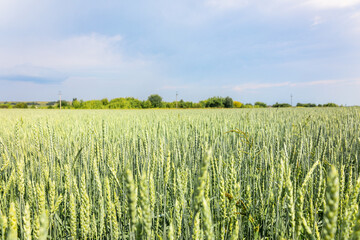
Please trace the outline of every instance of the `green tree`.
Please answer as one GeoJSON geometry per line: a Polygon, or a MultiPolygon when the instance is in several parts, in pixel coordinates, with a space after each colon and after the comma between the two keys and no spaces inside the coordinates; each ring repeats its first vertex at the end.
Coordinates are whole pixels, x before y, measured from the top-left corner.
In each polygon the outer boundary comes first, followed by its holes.
{"type": "Polygon", "coordinates": [[[215,108],[219,108],[224,107],[224,103],[223,105],[224,99],[221,97],[213,97],[206,100],[205,108],[206,107],[215,108]]]}
{"type": "Polygon", "coordinates": [[[102,104],[105,106],[109,104],[109,102],[107,98],[105,98],[101,100],[102,104]]]}
{"type": "Polygon", "coordinates": [[[183,99],[181,99],[178,103],[178,107],[181,108],[185,108],[185,103],[183,99]]]}
{"type": "Polygon", "coordinates": [[[276,102],[273,106],[272,104],[272,107],[291,107],[291,105],[287,103],[280,103],[276,102]]]}
{"type": "Polygon", "coordinates": [[[139,100],[135,98],[131,97],[127,97],[126,99],[129,103],[130,104],[130,108],[134,108],[137,109],[142,108],[142,102],[139,100]]]}
{"type": "Polygon", "coordinates": [[[266,108],[267,106],[267,104],[262,102],[255,102],[255,106],[259,106],[261,108],[266,108]]]}
{"type": "Polygon", "coordinates": [[[324,104],[323,107],[338,107],[338,105],[334,103],[326,103],[328,104],[324,104]]]}
{"type": "Polygon", "coordinates": [[[116,99],[112,99],[109,104],[109,108],[114,109],[127,109],[131,108],[130,102],[127,99],[123,98],[114,98],[116,99]]]}
{"type": "Polygon", "coordinates": [[[148,100],[144,101],[142,101],[141,106],[141,107],[145,109],[150,108],[151,108],[151,102],[148,100]]]}
{"type": "Polygon", "coordinates": [[[161,107],[162,103],[162,97],[157,94],[153,94],[149,96],[148,99],[151,103],[152,106],[157,108],[161,107]]]}
{"type": "Polygon", "coordinates": [[[81,108],[88,109],[100,109],[104,108],[102,102],[99,100],[88,100],[90,101],[85,101],[81,106],[81,108]]]}
{"type": "MultiPolygon", "coordinates": [[[[61,102],[61,106],[64,107],[65,107],[69,106],[69,102],[65,101],[67,100],[62,100],[61,102]]],[[[60,108],[60,102],[59,99],[56,103],[56,108],[60,108]]]]}
{"type": "Polygon", "coordinates": [[[295,106],[300,107],[316,107],[316,104],[312,103],[297,103],[297,105],[295,106]]]}
{"type": "Polygon", "coordinates": [[[243,104],[242,103],[238,101],[234,101],[233,103],[235,108],[241,108],[243,104]]]}
{"type": "Polygon", "coordinates": [[[242,108],[253,108],[253,105],[251,103],[247,103],[244,105],[242,105],[242,108]]]}
{"type": "Polygon", "coordinates": [[[234,106],[233,99],[228,96],[223,100],[223,104],[225,108],[233,108],[234,106]]]}
{"type": "Polygon", "coordinates": [[[72,102],[72,106],[76,109],[80,108],[80,105],[81,107],[79,100],[78,102],[77,98],[74,98],[72,102]]]}
{"type": "Polygon", "coordinates": [[[16,108],[28,108],[28,105],[26,103],[22,102],[18,103],[13,107],[16,108]]]}

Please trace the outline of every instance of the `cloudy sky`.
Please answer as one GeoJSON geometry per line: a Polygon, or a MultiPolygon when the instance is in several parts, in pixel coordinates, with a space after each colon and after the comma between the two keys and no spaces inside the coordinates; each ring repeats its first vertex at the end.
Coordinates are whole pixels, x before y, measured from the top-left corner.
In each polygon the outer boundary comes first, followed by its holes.
{"type": "Polygon", "coordinates": [[[235,100],[246,102],[262,101],[271,104],[278,102],[290,102],[290,93],[294,102],[313,102],[318,103],[333,102],[350,105],[360,105],[360,0],[208,0],[174,0],[132,1],[106,0],[102,1],[88,0],[64,0],[60,1],[34,0],[0,0],[0,101],[56,100],[59,90],[68,101],[76,97],[83,100],[132,96],[143,100],[153,93],[158,93],[167,101],[175,100],[176,90],[184,100],[196,101],[214,96],[230,96],[235,100]]]}

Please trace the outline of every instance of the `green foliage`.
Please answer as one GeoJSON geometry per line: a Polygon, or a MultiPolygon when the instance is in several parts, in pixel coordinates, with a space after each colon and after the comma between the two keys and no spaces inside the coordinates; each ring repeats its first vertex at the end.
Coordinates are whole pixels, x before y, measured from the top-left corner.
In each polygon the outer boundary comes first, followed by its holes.
{"type": "Polygon", "coordinates": [[[89,100],[91,101],[86,101],[81,104],[81,108],[86,109],[101,109],[103,108],[103,104],[102,101],[98,100],[89,100]]]}
{"type": "MultiPolygon", "coordinates": [[[[238,101],[233,101],[233,99],[229,97],[214,97],[197,102],[185,101],[182,99],[176,103],[175,101],[171,102],[164,102],[160,96],[156,94],[152,94],[147,100],[142,101],[133,97],[119,98],[115,98],[110,101],[106,98],[99,100],[95,100],[85,101],[74,98],[71,103],[62,99],[62,108],[67,109],[71,108],[78,109],[137,109],[160,108],[181,108],[183,109],[196,108],[263,108],[267,107],[267,104],[262,102],[255,102],[255,104],[248,103],[244,104],[238,101]]],[[[322,105],[321,104],[317,105],[313,103],[297,103],[296,107],[339,107],[334,103],[329,103],[322,105]]],[[[0,108],[9,108],[16,107],[17,102],[5,102],[0,104],[0,108]]],[[[47,102],[45,106],[52,106],[55,108],[59,108],[59,101],[47,102]]],[[[288,103],[277,103],[271,106],[274,107],[291,107],[288,103]]],[[[45,108],[37,102],[31,102],[27,105],[36,106],[36,108],[45,108]]]]}
{"type": "Polygon", "coordinates": [[[142,101],[141,104],[142,108],[147,109],[147,108],[151,108],[152,106],[151,102],[148,100],[144,101],[142,101]]]}
{"type": "Polygon", "coordinates": [[[206,107],[213,108],[220,108],[224,107],[223,103],[222,98],[218,97],[215,97],[208,99],[206,103],[206,107]]]}
{"type": "Polygon", "coordinates": [[[255,104],[254,105],[259,107],[262,108],[266,108],[267,106],[267,104],[262,102],[255,102],[255,104]]]}
{"type": "Polygon", "coordinates": [[[166,108],[176,108],[176,102],[163,102],[163,107],[166,108]]]}
{"type": "Polygon", "coordinates": [[[224,107],[224,98],[220,97],[213,97],[211,98],[210,98],[206,100],[205,107],[214,108],[219,108],[224,107]]]}
{"type": "Polygon", "coordinates": [[[234,101],[234,107],[236,108],[240,108],[244,105],[242,103],[238,101],[234,101]]]}
{"type": "Polygon", "coordinates": [[[302,103],[297,103],[297,105],[295,106],[300,107],[316,107],[316,104],[312,103],[304,103],[306,104],[302,103]]]}
{"type": "Polygon", "coordinates": [[[359,164],[357,158],[360,150],[359,131],[360,127],[359,108],[308,108],[299,110],[291,109],[206,110],[202,109],[189,111],[176,110],[118,111],[98,111],[92,110],[76,111],[0,110],[5,113],[0,115],[0,182],[1,188],[0,239],[122,239],[200,239],[343,239],[358,238],[360,230],[358,209],[360,186],[359,164]]]}
{"type": "Polygon", "coordinates": [[[109,102],[108,107],[111,109],[137,109],[142,108],[142,102],[139,100],[134,98],[128,97],[130,98],[117,98],[113,99],[109,102]]]}
{"type": "Polygon", "coordinates": [[[28,108],[28,107],[27,103],[21,102],[17,103],[16,104],[14,107],[15,108],[28,108]]]}
{"type": "Polygon", "coordinates": [[[243,105],[242,104],[242,108],[253,108],[253,105],[251,103],[247,103],[243,105]]]}
{"type": "Polygon", "coordinates": [[[46,105],[49,106],[53,106],[58,102],[54,101],[50,101],[52,102],[47,102],[46,105]]]}
{"type": "Polygon", "coordinates": [[[142,101],[139,100],[131,97],[129,97],[125,99],[129,102],[130,105],[130,108],[134,109],[138,109],[142,108],[142,101]]]}
{"type": "Polygon", "coordinates": [[[109,103],[109,102],[107,98],[103,98],[101,101],[104,106],[108,105],[109,103]]]}
{"type": "Polygon", "coordinates": [[[157,94],[153,94],[148,97],[148,101],[150,101],[152,106],[156,108],[160,108],[162,105],[162,97],[157,94]]]}
{"type": "Polygon", "coordinates": [[[279,103],[277,102],[273,105],[271,106],[273,107],[280,108],[278,107],[282,108],[291,107],[291,105],[287,103],[279,103]]]}
{"type": "MultiPolygon", "coordinates": [[[[65,108],[71,105],[70,104],[68,101],[64,100],[61,101],[61,107],[63,108],[65,108]]],[[[56,108],[60,108],[60,101],[57,101],[55,105],[56,108]]]]}
{"type": "Polygon", "coordinates": [[[36,102],[27,102],[27,105],[30,106],[35,106],[35,105],[39,106],[40,104],[36,102]]]}
{"type": "Polygon", "coordinates": [[[334,103],[326,103],[328,104],[323,104],[323,107],[338,107],[338,105],[334,103]]]}
{"type": "Polygon", "coordinates": [[[192,108],[194,107],[194,103],[192,102],[185,102],[182,98],[178,103],[178,108],[192,108]]]}
{"type": "Polygon", "coordinates": [[[81,106],[80,102],[76,99],[78,98],[74,98],[72,102],[72,106],[76,109],[80,108],[81,106]]]}
{"type": "Polygon", "coordinates": [[[228,96],[223,100],[223,104],[225,108],[232,108],[234,107],[233,100],[233,99],[228,96]]]}
{"type": "Polygon", "coordinates": [[[224,98],[222,97],[214,97],[207,99],[205,102],[205,107],[214,108],[223,108],[221,107],[228,108],[233,108],[234,106],[233,99],[229,97],[224,98]]]}
{"type": "Polygon", "coordinates": [[[130,105],[129,101],[128,101],[124,98],[114,98],[116,99],[112,99],[109,103],[108,107],[111,109],[129,109],[131,105],[130,105]]]}
{"type": "Polygon", "coordinates": [[[360,185],[359,163],[356,158],[360,152],[359,129],[359,108],[308,108],[299,110],[291,109],[206,110],[202,109],[189,111],[176,110],[118,111],[49,111],[28,110],[6,111],[0,115],[0,182],[1,188],[0,239],[164,239],[243,239],[347,239],[360,237],[360,218],[358,213],[360,185]]]}

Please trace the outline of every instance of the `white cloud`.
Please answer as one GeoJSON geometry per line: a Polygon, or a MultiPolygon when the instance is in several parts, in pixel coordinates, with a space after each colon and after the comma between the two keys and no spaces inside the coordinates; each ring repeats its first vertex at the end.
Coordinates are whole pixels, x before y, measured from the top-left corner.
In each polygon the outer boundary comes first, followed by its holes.
{"type": "Polygon", "coordinates": [[[96,34],[91,34],[89,35],[77,36],[59,40],[42,39],[26,43],[15,43],[0,47],[0,52],[2,56],[0,60],[0,66],[13,67],[17,65],[29,65],[54,68],[65,68],[94,67],[117,64],[123,61],[120,53],[118,53],[116,45],[121,41],[121,37],[117,35],[112,37],[96,34]]]}
{"type": "Polygon", "coordinates": [[[192,87],[189,85],[166,85],[162,87],[159,89],[164,90],[173,90],[184,89],[188,89],[192,87]]]}
{"type": "Polygon", "coordinates": [[[360,0],[307,0],[303,1],[289,0],[277,0],[263,1],[255,0],[251,1],[247,0],[205,0],[205,5],[210,6],[216,9],[223,10],[228,10],[239,9],[248,6],[254,6],[259,9],[266,11],[275,11],[279,14],[279,11],[296,11],[300,9],[308,8],[321,10],[332,9],[337,9],[354,7],[360,5],[360,0]]]}
{"type": "Polygon", "coordinates": [[[48,69],[48,71],[54,71],[66,73],[83,73],[87,71],[89,73],[103,71],[105,76],[106,73],[126,71],[128,72],[137,69],[152,66],[152,62],[146,59],[139,57],[130,58],[122,53],[122,37],[119,35],[111,36],[107,36],[93,33],[88,35],[76,36],[58,40],[39,39],[35,41],[28,41],[28,43],[18,42],[10,43],[0,46],[0,74],[23,74],[27,73],[33,75],[40,70],[43,74],[43,69],[48,69]]]}
{"type": "Polygon", "coordinates": [[[305,5],[319,9],[324,9],[341,8],[345,8],[352,7],[356,6],[360,4],[360,0],[309,0],[305,2],[305,5]]]}
{"type": "Polygon", "coordinates": [[[323,23],[324,22],[322,18],[323,17],[317,16],[316,15],[313,19],[312,26],[315,26],[323,23]]]}
{"type": "Polygon", "coordinates": [[[239,85],[233,86],[227,86],[224,88],[230,88],[235,91],[240,92],[248,90],[255,90],[269,88],[290,87],[302,87],[311,86],[324,85],[345,84],[358,84],[360,83],[360,79],[349,79],[347,80],[321,80],[317,81],[301,82],[291,82],[269,83],[247,83],[239,85]]]}
{"type": "Polygon", "coordinates": [[[0,44],[0,82],[4,87],[0,87],[0,97],[7,99],[19,99],[23,100],[40,99],[52,99],[60,89],[66,100],[76,96],[83,99],[108,97],[129,96],[139,97],[148,95],[148,91],[152,91],[166,84],[166,80],[156,59],[139,56],[130,56],[124,53],[126,48],[121,36],[117,35],[111,36],[102,35],[93,33],[87,35],[75,36],[58,40],[51,40],[39,39],[30,41],[25,45],[21,42],[14,42],[5,46],[0,44]],[[19,94],[31,88],[35,91],[24,94],[19,94]],[[16,94],[8,89],[17,89],[16,94]]]}
{"type": "MultiPolygon", "coordinates": [[[[69,98],[76,96],[86,99],[90,96],[99,97],[135,96],[146,89],[156,89],[166,84],[166,80],[156,59],[139,56],[129,56],[123,53],[126,48],[120,35],[108,36],[93,33],[93,34],[71,37],[58,40],[45,40],[43,39],[30,42],[25,45],[21,43],[16,43],[0,46],[0,82],[8,86],[12,85],[21,86],[32,86],[37,89],[52,89],[37,94],[40,98],[44,99],[61,89],[64,93],[64,97],[69,98]],[[49,85],[47,88],[43,85],[49,85]]],[[[5,89],[0,89],[0,95],[5,93],[5,89]]]]}
{"type": "Polygon", "coordinates": [[[44,21],[41,17],[45,15],[49,17],[45,21],[51,21],[52,17],[56,15],[56,12],[49,13],[51,9],[50,7],[52,2],[44,0],[28,0],[24,1],[20,0],[0,0],[0,28],[8,29],[11,28],[16,28],[20,26],[29,26],[35,22],[44,21]]]}
{"type": "Polygon", "coordinates": [[[234,9],[243,7],[249,4],[249,1],[247,0],[208,0],[204,3],[206,3],[206,5],[219,9],[234,9]]]}
{"type": "Polygon", "coordinates": [[[267,88],[280,87],[287,86],[291,83],[289,82],[283,82],[281,83],[248,83],[240,85],[238,85],[232,88],[233,90],[238,91],[253,90],[267,88]]]}

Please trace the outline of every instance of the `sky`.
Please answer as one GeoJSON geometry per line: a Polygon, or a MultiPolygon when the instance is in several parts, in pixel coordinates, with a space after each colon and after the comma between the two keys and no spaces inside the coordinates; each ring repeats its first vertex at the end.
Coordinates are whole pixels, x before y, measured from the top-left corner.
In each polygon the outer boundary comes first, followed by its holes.
{"type": "Polygon", "coordinates": [[[60,1],[36,0],[0,0],[0,101],[56,101],[60,90],[63,99],[70,100],[76,98],[85,100],[124,97],[135,97],[143,100],[152,94],[160,94],[165,101],[174,101],[177,91],[180,99],[187,101],[197,101],[216,96],[227,96],[244,103],[264,102],[268,104],[279,102],[290,103],[292,94],[294,103],[322,103],[333,102],[345,105],[360,105],[360,0],[217,0],[155,0],[151,1],[135,0],[131,1],[109,0],[100,1],[90,0],[64,0],[60,1]]]}

